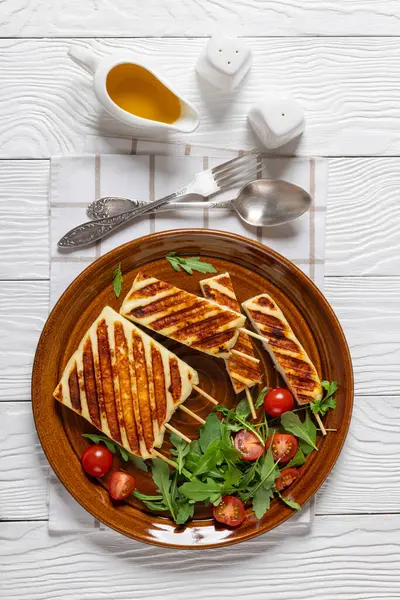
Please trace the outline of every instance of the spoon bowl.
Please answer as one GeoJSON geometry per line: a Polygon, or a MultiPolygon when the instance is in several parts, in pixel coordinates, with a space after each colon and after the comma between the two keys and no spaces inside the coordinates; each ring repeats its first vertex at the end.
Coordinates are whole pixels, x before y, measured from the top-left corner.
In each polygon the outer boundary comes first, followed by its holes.
{"type": "Polygon", "coordinates": [[[232,207],[237,213],[242,220],[251,225],[256,226],[269,227],[283,224],[299,217],[309,209],[312,201],[311,196],[303,189],[293,184],[279,180],[260,179],[249,183],[242,187],[237,197],[231,201],[232,207]]]}

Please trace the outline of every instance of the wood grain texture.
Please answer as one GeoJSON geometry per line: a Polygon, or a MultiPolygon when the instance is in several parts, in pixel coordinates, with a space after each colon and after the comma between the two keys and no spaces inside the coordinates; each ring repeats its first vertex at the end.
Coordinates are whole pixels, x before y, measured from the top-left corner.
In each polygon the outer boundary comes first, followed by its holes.
{"type": "Polygon", "coordinates": [[[369,159],[330,159],[329,164],[329,200],[328,205],[326,254],[327,260],[326,275],[400,275],[400,204],[399,200],[400,174],[400,163],[398,158],[371,158],[369,159]]]}
{"type": "MultiPolygon", "coordinates": [[[[194,68],[205,39],[168,39],[131,39],[75,40],[81,47],[92,47],[98,56],[104,56],[120,49],[129,49],[140,59],[154,59],[158,67],[198,108],[201,114],[201,127],[190,136],[190,142],[225,146],[252,147],[256,142],[245,120],[250,107],[274,87],[289,89],[305,109],[307,126],[297,148],[297,153],[324,155],[391,155],[400,153],[400,101],[398,90],[400,83],[400,39],[358,38],[307,38],[267,39],[255,38],[249,41],[254,52],[254,63],[249,75],[237,91],[225,96],[196,77],[194,68]]],[[[53,153],[82,153],[87,135],[102,134],[129,135],[125,125],[118,124],[102,110],[94,96],[91,75],[72,62],[66,55],[70,40],[1,40],[2,68],[0,74],[0,157],[47,157],[53,153]]],[[[296,149],[294,143],[282,149],[281,153],[292,154],[296,149]]],[[[173,134],[169,139],[187,142],[188,138],[173,134]]],[[[150,136],[136,130],[130,135],[150,136]]]]}
{"type": "Polygon", "coordinates": [[[0,400],[30,400],[30,387],[32,364],[37,342],[48,314],[49,294],[49,285],[47,281],[39,282],[24,282],[2,282],[0,286],[0,400]]]}
{"type": "Polygon", "coordinates": [[[48,217],[47,190],[48,186],[49,166],[46,161],[19,161],[5,160],[0,163],[0,279],[46,278],[49,274],[48,217]]]}
{"type": "Polygon", "coordinates": [[[207,598],[265,598],[277,600],[299,599],[334,600],[398,600],[400,581],[400,552],[398,542],[400,531],[400,515],[391,515],[384,518],[380,516],[346,517],[317,517],[312,533],[300,538],[294,537],[268,542],[268,534],[236,547],[215,550],[186,552],[156,548],[138,543],[118,535],[111,531],[49,536],[46,523],[4,523],[0,525],[0,553],[4,566],[1,584],[4,597],[11,597],[15,600],[71,600],[84,597],[88,600],[112,599],[117,600],[149,599],[156,600],[186,600],[189,596],[195,600],[207,598]]]}
{"type": "MultiPolygon", "coordinates": [[[[379,158],[357,158],[329,159],[329,190],[326,245],[326,276],[375,275],[400,275],[400,204],[398,200],[398,191],[400,184],[400,158],[383,157],[379,158]]],[[[0,247],[0,279],[44,278],[48,276],[48,215],[47,196],[49,165],[44,160],[30,161],[5,160],[0,162],[0,230],[2,238],[8,242],[0,247]]]]}
{"type": "Polygon", "coordinates": [[[343,327],[350,347],[355,374],[355,389],[358,394],[370,395],[374,393],[392,395],[400,395],[400,375],[398,367],[400,360],[400,346],[398,340],[398,335],[400,331],[400,306],[399,302],[400,286],[400,278],[369,277],[371,278],[327,278],[325,286],[326,297],[333,307],[343,327]]]}
{"type": "Polygon", "coordinates": [[[236,30],[242,35],[276,36],[299,35],[398,35],[400,31],[400,10],[396,0],[384,0],[378,4],[373,0],[352,0],[351,5],[345,0],[338,0],[333,3],[326,0],[301,3],[282,0],[278,3],[271,0],[249,0],[245,3],[239,1],[187,0],[149,0],[145,2],[125,0],[90,2],[80,2],[76,0],[49,0],[39,3],[32,0],[3,0],[2,7],[3,20],[2,37],[59,36],[144,36],[198,36],[211,35],[222,22],[225,28],[236,30]]]}
{"type": "Polygon", "coordinates": [[[49,467],[37,437],[32,415],[31,404],[27,402],[13,403],[3,401],[0,405],[0,514],[0,520],[18,519],[27,519],[31,520],[47,518],[48,513],[47,504],[47,480],[49,467]]]}
{"type": "MultiPolygon", "coordinates": [[[[400,349],[394,332],[400,331],[400,306],[398,300],[400,292],[400,279],[390,277],[353,278],[349,277],[333,278],[326,278],[325,293],[336,313],[344,329],[352,356],[355,376],[355,389],[357,394],[368,395],[374,393],[393,395],[400,394],[400,374],[398,368],[400,357],[400,349]]],[[[45,281],[36,282],[4,282],[0,289],[0,400],[26,400],[30,398],[30,380],[33,357],[39,335],[48,314],[49,283],[45,281]]]]}
{"type": "MultiPolygon", "coordinates": [[[[398,442],[398,421],[400,417],[400,397],[368,396],[356,396],[350,431],[343,451],[330,476],[317,495],[316,514],[400,513],[400,475],[398,467],[400,459],[400,448],[398,442]],[[381,493],[383,481],[386,493],[381,493]]],[[[48,518],[47,495],[48,464],[36,436],[30,402],[2,402],[0,406],[0,415],[2,426],[0,436],[0,520],[31,520],[48,518]]]]}

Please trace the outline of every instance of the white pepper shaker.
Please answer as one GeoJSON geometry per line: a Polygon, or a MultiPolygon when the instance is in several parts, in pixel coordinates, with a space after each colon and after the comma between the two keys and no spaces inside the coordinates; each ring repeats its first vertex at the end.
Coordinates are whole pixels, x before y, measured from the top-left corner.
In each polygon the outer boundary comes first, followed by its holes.
{"type": "Polygon", "coordinates": [[[268,149],[275,149],[291,141],[302,133],[305,125],[304,114],[303,110],[298,102],[294,98],[289,95],[283,95],[271,94],[251,108],[248,118],[253,129],[263,145],[268,149]]]}
{"type": "Polygon", "coordinates": [[[250,68],[252,60],[251,51],[242,41],[235,37],[219,34],[214,34],[209,40],[206,47],[202,52],[197,62],[196,69],[199,75],[205,79],[214,86],[224,91],[230,91],[238,86],[250,68]]]}

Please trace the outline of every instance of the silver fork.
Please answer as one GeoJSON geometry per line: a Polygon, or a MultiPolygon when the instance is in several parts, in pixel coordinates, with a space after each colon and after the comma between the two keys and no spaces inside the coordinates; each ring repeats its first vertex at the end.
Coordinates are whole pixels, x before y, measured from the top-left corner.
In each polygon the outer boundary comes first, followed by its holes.
{"type": "Polygon", "coordinates": [[[114,216],[87,222],[72,229],[59,240],[58,247],[63,248],[76,248],[88,245],[102,238],[136,217],[152,211],[173,201],[180,200],[188,195],[195,194],[206,198],[214,194],[251,181],[262,168],[262,159],[258,151],[254,150],[240,157],[233,159],[206,171],[196,174],[190,183],[179,191],[162,198],[114,216]]]}

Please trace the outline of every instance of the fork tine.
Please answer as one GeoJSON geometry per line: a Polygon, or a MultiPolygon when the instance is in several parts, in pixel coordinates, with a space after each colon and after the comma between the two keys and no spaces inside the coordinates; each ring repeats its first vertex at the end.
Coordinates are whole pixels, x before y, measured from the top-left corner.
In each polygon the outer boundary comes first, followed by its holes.
{"type": "Polygon", "coordinates": [[[250,179],[255,176],[262,171],[263,165],[261,164],[257,164],[252,167],[239,171],[235,173],[230,173],[219,179],[216,183],[220,189],[224,187],[232,186],[232,182],[236,183],[237,182],[242,181],[246,179],[250,179]]]}
{"type": "Polygon", "coordinates": [[[230,175],[223,178],[217,183],[220,191],[233,187],[237,184],[242,183],[248,182],[255,178],[258,173],[262,171],[262,165],[257,165],[256,168],[247,169],[241,172],[234,175],[230,175]]]}
{"type": "Polygon", "coordinates": [[[218,175],[214,175],[214,179],[217,184],[223,179],[227,177],[239,174],[245,169],[252,169],[250,168],[256,169],[263,164],[261,160],[250,162],[243,164],[241,164],[235,167],[217,174],[218,175]]]}
{"type": "Polygon", "coordinates": [[[237,157],[219,165],[211,169],[211,174],[215,175],[219,174],[225,171],[240,165],[245,165],[249,161],[255,159],[261,158],[261,156],[257,150],[253,150],[241,156],[237,157]]]}

